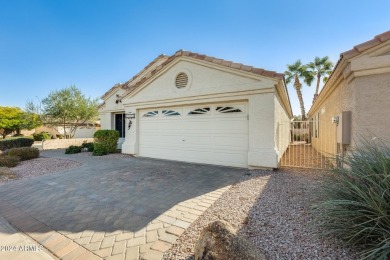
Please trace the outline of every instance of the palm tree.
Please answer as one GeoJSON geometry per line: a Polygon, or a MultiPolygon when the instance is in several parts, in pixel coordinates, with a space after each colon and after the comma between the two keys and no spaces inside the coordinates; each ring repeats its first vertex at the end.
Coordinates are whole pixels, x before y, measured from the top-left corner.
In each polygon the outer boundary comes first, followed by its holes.
{"type": "Polygon", "coordinates": [[[312,73],[309,71],[307,66],[302,64],[300,60],[297,60],[296,62],[290,65],[287,65],[288,70],[286,71],[285,72],[286,78],[286,82],[287,84],[294,80],[294,87],[296,90],[299,102],[300,103],[301,115],[302,120],[306,120],[306,116],[304,104],[302,96],[302,90],[301,92],[302,84],[300,83],[300,79],[301,79],[309,86],[310,86],[314,78],[312,73]]]}
{"type": "Polygon", "coordinates": [[[317,99],[319,91],[319,87],[322,76],[324,84],[327,81],[328,77],[331,73],[333,68],[333,63],[330,61],[328,56],[322,57],[324,58],[315,57],[314,62],[310,62],[307,66],[312,71],[313,75],[313,77],[317,77],[316,88],[313,100],[313,104],[316,99],[317,99]]]}

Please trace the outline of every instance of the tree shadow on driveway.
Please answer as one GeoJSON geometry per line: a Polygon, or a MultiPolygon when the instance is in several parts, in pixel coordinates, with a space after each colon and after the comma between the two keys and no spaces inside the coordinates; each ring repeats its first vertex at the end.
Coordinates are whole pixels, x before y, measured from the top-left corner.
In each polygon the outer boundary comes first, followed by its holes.
{"type": "Polygon", "coordinates": [[[235,183],[248,170],[244,169],[196,164],[141,158],[125,158],[117,159],[79,155],[65,155],[60,151],[45,154],[51,157],[64,158],[84,162],[81,167],[60,172],[17,181],[0,186],[0,203],[7,203],[23,211],[26,215],[43,223],[55,231],[73,233],[89,230],[107,232],[113,232],[118,230],[136,232],[144,227],[157,217],[179,203],[208,193],[235,183]]]}

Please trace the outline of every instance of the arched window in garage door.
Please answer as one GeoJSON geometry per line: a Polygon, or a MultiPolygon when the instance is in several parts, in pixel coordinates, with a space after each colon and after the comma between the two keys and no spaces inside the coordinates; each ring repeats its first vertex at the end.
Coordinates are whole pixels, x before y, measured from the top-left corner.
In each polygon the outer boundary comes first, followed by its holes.
{"type": "Polygon", "coordinates": [[[197,115],[208,114],[210,111],[210,107],[205,107],[203,108],[199,108],[192,110],[187,114],[189,115],[197,115]]]}
{"type": "Polygon", "coordinates": [[[180,114],[179,112],[171,110],[162,110],[162,114],[165,116],[179,116],[180,114]]]}
{"type": "Polygon", "coordinates": [[[239,108],[238,108],[230,106],[219,106],[216,108],[216,112],[217,111],[221,113],[239,113],[244,112],[239,108]]]}
{"type": "Polygon", "coordinates": [[[158,115],[158,111],[151,111],[146,113],[142,116],[145,117],[154,117],[158,115]]]}

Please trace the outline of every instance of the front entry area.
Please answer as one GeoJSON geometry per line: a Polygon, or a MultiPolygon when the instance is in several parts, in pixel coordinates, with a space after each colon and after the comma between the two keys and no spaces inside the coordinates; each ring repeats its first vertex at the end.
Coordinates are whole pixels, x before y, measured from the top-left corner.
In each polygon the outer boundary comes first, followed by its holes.
{"type": "Polygon", "coordinates": [[[173,107],[139,110],[139,155],[145,157],[200,163],[230,166],[237,167],[248,167],[248,121],[247,102],[239,103],[209,104],[193,106],[173,107]]]}

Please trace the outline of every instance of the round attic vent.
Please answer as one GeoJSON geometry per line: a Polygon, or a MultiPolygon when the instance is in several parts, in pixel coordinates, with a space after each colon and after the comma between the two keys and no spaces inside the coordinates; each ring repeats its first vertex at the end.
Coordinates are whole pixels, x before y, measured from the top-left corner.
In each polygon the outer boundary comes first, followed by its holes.
{"type": "Polygon", "coordinates": [[[181,88],[183,88],[187,86],[188,82],[188,77],[186,73],[182,72],[180,73],[176,76],[175,83],[176,87],[180,89],[181,88]]]}

